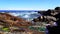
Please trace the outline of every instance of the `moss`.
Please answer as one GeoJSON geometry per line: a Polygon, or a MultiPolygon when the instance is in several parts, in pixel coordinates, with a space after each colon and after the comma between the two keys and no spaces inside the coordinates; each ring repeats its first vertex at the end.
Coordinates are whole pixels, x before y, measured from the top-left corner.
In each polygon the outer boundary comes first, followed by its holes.
{"type": "Polygon", "coordinates": [[[2,28],[3,31],[9,31],[9,28],[2,28]]]}

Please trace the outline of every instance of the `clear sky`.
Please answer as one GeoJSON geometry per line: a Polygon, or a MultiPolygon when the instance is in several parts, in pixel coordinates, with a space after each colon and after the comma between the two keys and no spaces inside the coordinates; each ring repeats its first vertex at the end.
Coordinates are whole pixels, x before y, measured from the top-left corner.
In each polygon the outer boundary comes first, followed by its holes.
{"type": "Polygon", "coordinates": [[[0,10],[41,10],[52,9],[58,6],[60,6],[60,0],[0,0],[0,10]]]}

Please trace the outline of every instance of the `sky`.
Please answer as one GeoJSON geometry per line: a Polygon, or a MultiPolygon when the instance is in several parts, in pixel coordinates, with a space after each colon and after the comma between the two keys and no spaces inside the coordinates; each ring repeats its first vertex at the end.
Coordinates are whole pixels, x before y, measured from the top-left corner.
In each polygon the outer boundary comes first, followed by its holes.
{"type": "Polygon", "coordinates": [[[58,6],[60,6],[60,0],[0,0],[0,10],[42,10],[53,9],[58,6]]]}

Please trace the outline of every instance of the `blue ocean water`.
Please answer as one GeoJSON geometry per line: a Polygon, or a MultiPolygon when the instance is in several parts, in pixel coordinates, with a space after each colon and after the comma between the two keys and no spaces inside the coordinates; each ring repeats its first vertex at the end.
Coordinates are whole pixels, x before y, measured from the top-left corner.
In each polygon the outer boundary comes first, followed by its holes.
{"type": "Polygon", "coordinates": [[[7,13],[11,15],[15,16],[26,19],[27,20],[34,20],[32,19],[36,18],[40,16],[40,14],[38,14],[38,11],[32,10],[0,10],[0,12],[5,13],[7,13]]]}

